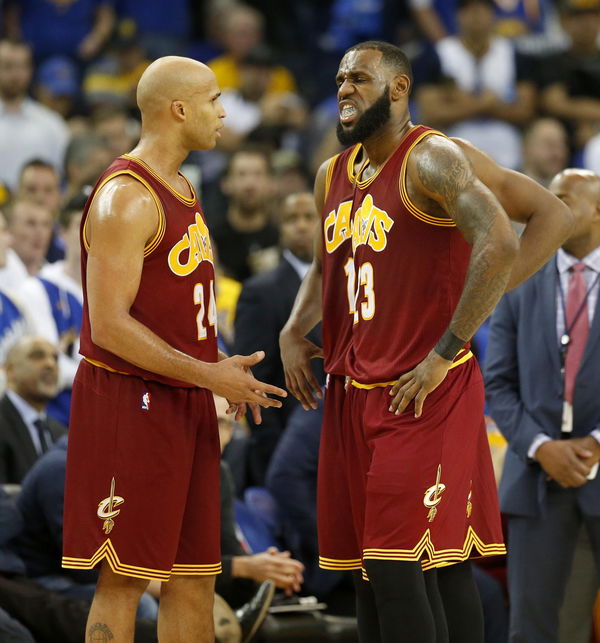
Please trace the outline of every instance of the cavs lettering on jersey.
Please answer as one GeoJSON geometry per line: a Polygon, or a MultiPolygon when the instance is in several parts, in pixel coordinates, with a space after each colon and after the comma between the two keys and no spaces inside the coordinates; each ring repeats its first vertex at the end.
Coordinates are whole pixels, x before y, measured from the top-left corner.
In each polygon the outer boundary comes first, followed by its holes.
{"type": "Polygon", "coordinates": [[[347,354],[346,373],[359,383],[372,384],[391,381],[421,362],[447,329],[463,289],[471,248],[451,220],[433,216],[418,209],[409,199],[405,182],[407,161],[411,151],[424,137],[440,134],[423,126],[416,126],[409,131],[389,159],[368,180],[354,174],[354,163],[348,163],[349,179],[356,183],[351,220],[351,239],[354,261],[346,270],[347,288],[357,294],[352,310],[353,325],[351,346],[347,354]]]}
{"type": "Polygon", "coordinates": [[[217,361],[217,317],[214,284],[215,279],[211,243],[203,212],[191,186],[192,197],[188,198],[177,192],[140,159],[125,155],[114,161],[99,179],[85,207],[81,230],[83,287],[84,291],[84,313],[81,336],[81,352],[89,362],[115,371],[129,374],[175,386],[191,386],[191,384],[146,371],[128,362],[93,343],[91,337],[86,287],[86,273],[88,245],[86,220],[89,208],[99,188],[115,177],[125,175],[136,179],[148,189],[160,214],[157,234],[146,245],[140,285],[129,313],[174,348],[202,361],[213,362],[217,361]]]}
{"type": "Polygon", "coordinates": [[[323,246],[322,269],[322,330],[324,361],[324,370],[330,374],[344,375],[346,356],[350,343],[352,334],[354,291],[348,279],[348,272],[353,264],[351,243],[352,229],[352,213],[355,188],[350,171],[360,146],[355,146],[346,150],[331,160],[327,169],[326,182],[326,193],[322,216],[323,246]]]}

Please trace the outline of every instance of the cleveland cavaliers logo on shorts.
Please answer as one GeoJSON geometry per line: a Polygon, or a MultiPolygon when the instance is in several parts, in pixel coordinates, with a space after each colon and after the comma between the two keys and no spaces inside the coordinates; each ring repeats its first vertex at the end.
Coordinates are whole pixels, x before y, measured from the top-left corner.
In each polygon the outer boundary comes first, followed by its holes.
{"type": "Polygon", "coordinates": [[[433,521],[437,513],[437,506],[441,500],[441,495],[446,488],[445,484],[441,483],[441,464],[438,465],[436,483],[425,491],[423,502],[424,505],[429,508],[428,517],[429,522],[433,521]]]}
{"type": "Polygon", "coordinates": [[[115,480],[113,476],[111,483],[110,496],[102,500],[98,505],[97,514],[99,518],[104,520],[103,529],[106,534],[110,533],[114,526],[114,518],[120,513],[120,509],[114,509],[124,502],[124,498],[120,496],[115,495],[115,480]]]}

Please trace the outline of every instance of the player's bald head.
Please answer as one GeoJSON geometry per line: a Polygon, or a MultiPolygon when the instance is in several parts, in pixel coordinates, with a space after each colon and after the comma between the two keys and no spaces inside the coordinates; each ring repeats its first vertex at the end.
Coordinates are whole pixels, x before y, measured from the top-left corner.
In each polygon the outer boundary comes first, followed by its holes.
{"type": "Polygon", "coordinates": [[[208,92],[216,83],[214,74],[211,69],[202,63],[189,58],[173,56],[168,56],[157,59],[145,70],[138,84],[137,91],[137,103],[143,118],[151,117],[170,110],[173,101],[186,101],[196,93],[208,92]]]}
{"type": "Polygon", "coordinates": [[[579,168],[568,168],[557,174],[552,181],[550,187],[551,191],[559,196],[561,195],[557,193],[577,190],[581,194],[582,192],[591,199],[600,200],[600,177],[592,171],[579,168]]]}

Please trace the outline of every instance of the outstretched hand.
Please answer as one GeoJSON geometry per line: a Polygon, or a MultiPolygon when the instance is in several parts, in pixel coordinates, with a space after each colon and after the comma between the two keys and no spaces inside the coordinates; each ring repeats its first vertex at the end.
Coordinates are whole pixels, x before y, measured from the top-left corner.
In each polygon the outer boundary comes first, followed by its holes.
{"type": "Polygon", "coordinates": [[[452,362],[443,358],[432,349],[427,357],[412,370],[400,376],[389,392],[392,399],[389,410],[397,415],[401,414],[414,398],[415,410],[415,417],[420,417],[423,410],[423,405],[427,395],[437,388],[445,378],[452,362]]]}
{"type": "Polygon", "coordinates": [[[253,414],[254,420],[260,423],[260,412],[259,407],[273,407],[278,408],[282,406],[281,401],[268,397],[269,394],[287,398],[287,392],[275,386],[259,381],[252,374],[249,368],[261,361],[265,355],[263,351],[258,351],[248,356],[236,355],[222,360],[214,364],[209,387],[214,393],[227,399],[230,403],[229,412],[235,412],[236,419],[240,419],[245,413],[247,404],[249,404],[253,414]]]}
{"type": "Polygon", "coordinates": [[[322,399],[321,388],[311,368],[311,358],[324,358],[322,349],[307,339],[288,330],[284,330],[280,335],[280,352],[285,374],[286,386],[291,393],[298,399],[305,410],[317,408],[317,398],[322,399]]]}

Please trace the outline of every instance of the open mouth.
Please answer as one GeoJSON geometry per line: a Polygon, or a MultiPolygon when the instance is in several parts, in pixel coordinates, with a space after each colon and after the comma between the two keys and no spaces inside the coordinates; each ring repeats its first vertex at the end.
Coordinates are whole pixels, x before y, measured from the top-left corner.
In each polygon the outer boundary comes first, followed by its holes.
{"type": "Polygon", "coordinates": [[[349,124],[351,123],[356,119],[357,111],[355,106],[351,104],[343,104],[340,108],[340,122],[343,124],[349,124]]]}

